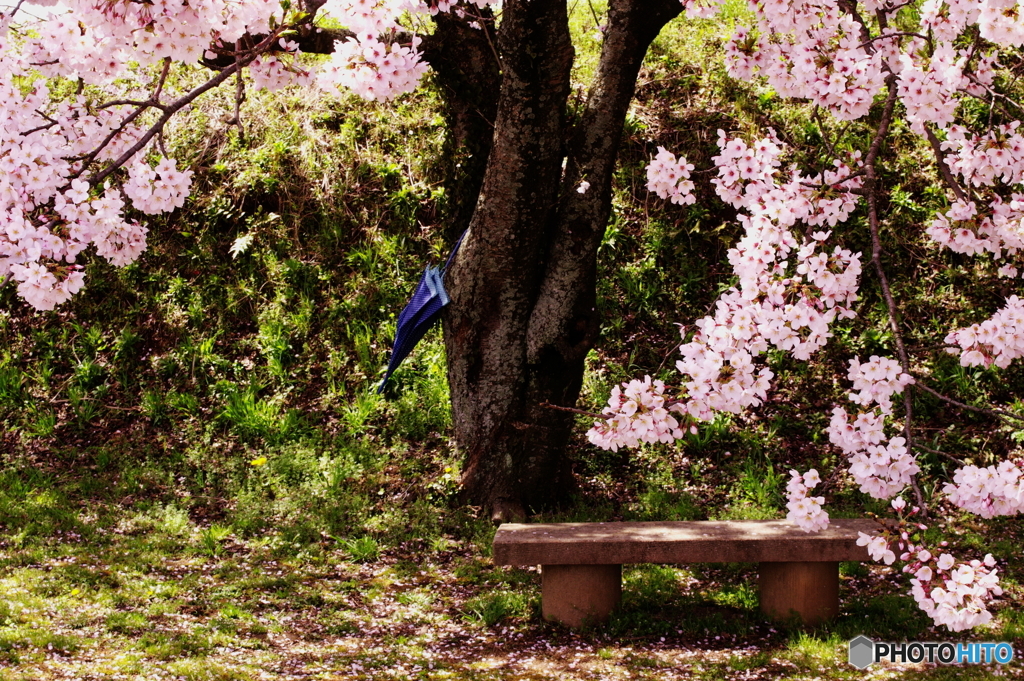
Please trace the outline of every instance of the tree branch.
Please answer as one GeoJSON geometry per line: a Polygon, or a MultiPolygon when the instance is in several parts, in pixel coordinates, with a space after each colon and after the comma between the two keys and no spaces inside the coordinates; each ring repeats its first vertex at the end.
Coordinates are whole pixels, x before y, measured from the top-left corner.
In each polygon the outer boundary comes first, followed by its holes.
{"type": "Polygon", "coordinates": [[[595,419],[606,420],[611,417],[609,415],[601,414],[584,410],[552,404],[548,402],[542,402],[539,406],[552,409],[569,412],[590,417],[595,419]]]}
{"type": "Polygon", "coordinates": [[[869,39],[861,43],[858,47],[862,48],[877,41],[889,38],[904,37],[904,36],[917,37],[929,41],[928,36],[913,32],[893,32],[891,33],[883,34],[869,39]]]}
{"type": "Polygon", "coordinates": [[[925,125],[924,127],[926,135],[935,155],[940,175],[959,200],[965,201],[969,199],[956,180],[945,160],[945,155],[941,148],[941,144],[929,126],[925,125]]]}
{"type": "Polygon", "coordinates": [[[912,446],[916,449],[942,456],[951,460],[959,465],[964,465],[964,462],[951,454],[922,445],[915,441],[912,446]]]}
{"type": "Polygon", "coordinates": [[[996,417],[1002,417],[1024,422],[1024,417],[1018,415],[1011,412],[1007,412],[1002,410],[977,407],[961,402],[942,394],[926,385],[915,378],[915,386],[941,400],[958,407],[979,413],[981,413],[996,417]]]}
{"type": "Polygon", "coordinates": [[[274,42],[279,35],[279,31],[268,36],[258,45],[252,49],[246,57],[223,69],[215,76],[205,83],[199,86],[172,103],[167,105],[158,121],[134,144],[117,159],[99,173],[90,179],[90,184],[94,187],[99,185],[149,143],[163,128],[173,115],[192,102],[206,92],[218,86],[233,75],[238,70],[242,68],[255,59],[262,50],[274,42]]]}
{"type": "MultiPolygon", "coordinates": [[[[864,187],[868,204],[868,213],[872,247],[872,262],[878,277],[888,312],[889,324],[893,334],[897,352],[903,372],[910,375],[910,364],[899,324],[899,313],[881,260],[882,252],[878,203],[879,179],[877,175],[875,164],[893,117],[893,113],[897,97],[896,76],[890,72],[886,79],[888,93],[878,128],[865,159],[864,166],[866,177],[864,187]]],[[[908,447],[913,446],[913,403],[911,391],[907,388],[903,392],[904,411],[905,415],[903,433],[908,447]]],[[[927,517],[928,510],[922,493],[916,479],[912,477],[911,481],[917,504],[921,508],[923,517],[927,517]]]]}

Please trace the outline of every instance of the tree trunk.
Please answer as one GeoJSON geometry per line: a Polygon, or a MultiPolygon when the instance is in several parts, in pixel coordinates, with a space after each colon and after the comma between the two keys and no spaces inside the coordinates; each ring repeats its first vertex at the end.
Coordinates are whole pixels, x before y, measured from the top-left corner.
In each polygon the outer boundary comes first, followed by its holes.
{"type": "Polygon", "coordinates": [[[585,356],[597,340],[596,255],[611,208],[611,180],[623,124],[646,49],[665,23],[680,12],[679,0],[611,0],[600,65],[580,123],[572,130],[567,126],[566,112],[574,54],[569,35],[565,0],[507,0],[496,40],[503,71],[492,146],[467,237],[446,279],[452,301],[445,316],[445,337],[456,440],[465,458],[463,489],[466,500],[490,509],[498,521],[525,515],[525,511],[558,502],[571,489],[572,477],[564,451],[574,422],[570,414],[541,405],[574,406],[581,386],[585,356]],[[584,179],[591,187],[583,194],[576,190],[584,179]]]}
{"type": "Polygon", "coordinates": [[[488,7],[480,10],[480,28],[471,27],[467,20],[446,12],[434,16],[435,32],[424,45],[424,57],[431,65],[444,102],[447,133],[442,154],[444,169],[446,239],[452,244],[468,228],[481,188],[490,152],[502,78],[501,71],[493,45],[493,15],[488,7]]]}

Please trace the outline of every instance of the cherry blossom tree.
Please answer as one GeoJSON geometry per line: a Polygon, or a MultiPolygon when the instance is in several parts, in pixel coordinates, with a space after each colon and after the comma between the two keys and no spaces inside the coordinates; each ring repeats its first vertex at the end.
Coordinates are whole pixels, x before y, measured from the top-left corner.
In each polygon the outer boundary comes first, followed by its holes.
{"type": "MultiPolygon", "coordinates": [[[[578,119],[566,116],[573,53],[565,0],[475,0],[131,1],[69,0],[64,9],[28,26],[15,7],[0,23],[0,212],[0,276],[11,278],[24,300],[42,310],[65,302],[85,285],[78,258],[87,250],[118,265],[133,262],[145,248],[147,229],[131,215],[164,213],[183,204],[192,175],[163,153],[161,137],[168,120],[214,87],[235,87],[237,124],[245,88],[297,84],[382,100],[413,90],[429,66],[437,73],[449,120],[449,153],[465,161],[450,179],[452,233],[469,231],[447,280],[452,300],[444,325],[456,439],[466,458],[464,492],[502,518],[520,517],[526,507],[555,498],[569,479],[563,452],[571,431],[586,355],[597,339],[596,254],[610,213],[611,183],[622,127],[648,45],[676,15],[713,16],[717,0],[610,0],[600,62],[578,119]],[[210,69],[210,78],[190,91],[170,93],[165,86],[172,69],[199,63],[210,69]],[[300,56],[303,51],[329,55],[315,72],[300,56]],[[75,83],[73,97],[50,96],[55,82],[75,83]]],[[[588,435],[592,443],[609,449],[675,441],[721,413],[739,414],[766,401],[775,375],[764,359],[770,348],[809,361],[853,315],[862,283],[870,275],[887,306],[894,357],[849,358],[849,394],[834,409],[827,435],[848,460],[848,475],[865,495],[891,501],[895,521],[881,538],[861,537],[873,557],[885,563],[903,562],[916,600],[937,622],[959,630],[989,621],[988,601],[999,592],[994,558],[959,560],[941,547],[924,547],[917,538],[926,510],[915,452],[930,451],[914,429],[914,393],[922,392],[964,409],[979,409],[933,389],[906,349],[900,308],[889,286],[880,237],[887,188],[882,180],[882,152],[900,118],[931,152],[948,205],[920,226],[935,247],[981,258],[1007,277],[1018,277],[1024,209],[1024,142],[1003,56],[1024,44],[1024,17],[1016,0],[765,0],[750,4],[750,24],[739,26],[725,48],[731,76],[766,83],[780,96],[805,103],[820,115],[869,126],[868,137],[825,141],[818,168],[796,167],[783,140],[770,129],[751,139],[720,131],[713,184],[720,199],[735,209],[744,234],[728,254],[737,284],[720,297],[712,314],[683,329],[678,387],[647,378],[618,386],[588,435]],[[864,223],[871,252],[850,251],[842,234],[864,223]],[[975,99],[990,116],[966,115],[975,99]]],[[[946,502],[986,517],[1017,513],[1024,507],[1024,473],[1018,460],[985,467],[961,465],[943,488],[946,502]]],[[[964,366],[1007,366],[1024,352],[1024,307],[1015,295],[991,319],[947,332],[943,341],[964,366]]],[[[693,164],[661,148],[647,171],[650,191],[680,206],[694,202],[693,164]]],[[[813,471],[791,473],[788,518],[810,532],[828,526],[825,498],[810,496],[820,477],[813,471]]],[[[988,409],[994,416],[1022,420],[1010,411],[988,409]]]]}

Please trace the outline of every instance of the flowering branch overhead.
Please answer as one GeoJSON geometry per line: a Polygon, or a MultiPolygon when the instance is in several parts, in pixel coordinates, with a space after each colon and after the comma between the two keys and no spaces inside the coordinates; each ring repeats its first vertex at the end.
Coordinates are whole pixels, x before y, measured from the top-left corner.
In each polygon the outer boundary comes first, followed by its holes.
{"type": "MultiPolygon", "coordinates": [[[[1024,512],[1024,472],[1016,459],[982,469],[914,441],[914,392],[917,388],[948,403],[999,418],[1021,419],[1008,411],[969,406],[914,380],[899,307],[883,262],[882,232],[889,189],[882,181],[881,157],[899,117],[932,148],[940,181],[949,191],[950,208],[932,217],[924,231],[936,246],[965,254],[992,256],[1004,277],[1016,277],[1024,242],[1024,137],[1018,133],[1019,120],[977,130],[957,121],[962,98],[983,98],[989,106],[1016,103],[996,86],[1000,51],[1024,46],[1024,18],[989,0],[927,0],[915,16],[896,15],[909,3],[891,5],[873,0],[770,0],[756,5],[754,25],[737,27],[725,50],[729,74],[740,79],[762,78],[780,96],[809,102],[835,170],[807,178],[797,168],[783,169],[784,147],[774,133],[751,144],[720,131],[714,185],[720,199],[737,208],[744,235],[728,255],[739,284],[719,299],[714,315],[698,321],[692,340],[680,346],[679,389],[648,379],[621,384],[589,434],[592,442],[608,449],[676,438],[723,412],[737,414],[766,400],[773,373],[760,359],[770,347],[806,360],[829,341],[833,324],[851,316],[860,285],[861,254],[845,251],[832,235],[862,204],[865,209],[871,263],[885,308],[896,359],[876,356],[849,360],[850,400],[858,409],[835,406],[828,432],[830,441],[847,455],[849,475],[865,494],[880,499],[894,499],[893,510],[902,517],[927,515],[914,449],[947,457],[961,466],[942,490],[948,502],[986,517],[1024,512]],[[848,124],[874,114],[867,148],[838,159],[839,141],[826,138],[821,110],[848,124]],[[908,516],[900,494],[909,487],[917,500],[908,516]],[[903,403],[898,418],[892,404],[897,394],[903,403]],[[963,35],[970,36],[968,49],[956,46],[963,35]]],[[[918,603],[937,622],[957,631],[989,621],[986,603],[999,592],[992,559],[959,563],[948,553],[936,560],[903,532],[870,539],[871,555],[884,562],[906,561],[918,603]]],[[[966,366],[1006,366],[1024,355],[1024,302],[1012,295],[991,319],[947,334],[944,347],[966,366]]],[[[648,188],[660,197],[684,205],[694,202],[691,174],[702,172],[661,146],[648,167],[648,188]]],[[[810,497],[818,472],[794,472],[787,490],[789,519],[810,532],[829,524],[823,497],[810,497]]],[[[683,0],[690,15],[709,17],[721,8],[721,0],[683,0]]]]}

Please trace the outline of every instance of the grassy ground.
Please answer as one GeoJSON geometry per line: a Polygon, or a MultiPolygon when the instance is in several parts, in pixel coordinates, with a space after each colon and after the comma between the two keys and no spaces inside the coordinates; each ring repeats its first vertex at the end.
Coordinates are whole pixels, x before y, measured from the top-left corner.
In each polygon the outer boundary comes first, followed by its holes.
{"type": "MultiPolygon", "coordinates": [[[[216,100],[194,111],[167,140],[197,172],[198,195],[182,210],[152,228],[150,249],[139,264],[120,271],[92,261],[87,290],[71,305],[48,315],[28,312],[9,286],[0,289],[0,681],[29,679],[546,678],[862,678],[845,660],[845,642],[858,634],[893,640],[1009,640],[1024,654],[1021,519],[980,522],[961,515],[930,531],[966,553],[999,556],[1007,590],[992,628],[958,636],[931,629],[888,567],[843,565],[841,617],[821,629],[803,632],[767,622],[757,613],[755,565],[628,566],[623,607],[606,627],[575,633],[540,620],[538,572],[493,567],[488,556],[494,527],[456,500],[459,463],[451,441],[442,345],[432,332],[400,370],[386,399],[375,394],[397,315],[424,266],[444,259],[440,150],[444,121],[430,89],[385,106],[323,101],[305,92],[250,96],[245,140],[223,126],[216,100]],[[228,254],[238,237],[252,237],[244,253],[228,254]]],[[[627,125],[612,220],[600,254],[602,337],[588,364],[583,401],[599,406],[615,381],[650,374],[669,379],[680,323],[703,316],[730,280],[723,256],[739,232],[732,212],[714,198],[707,173],[696,177],[700,199],[694,207],[664,205],[645,192],[643,167],[661,144],[707,168],[719,128],[756,134],[773,125],[794,145],[793,161],[815,166],[823,135],[835,134],[764,89],[728,80],[718,62],[722,37],[743,9],[735,2],[722,22],[690,22],[666,33],[651,51],[627,125]]],[[[841,461],[822,435],[848,356],[892,352],[876,287],[866,278],[859,315],[811,365],[770,357],[780,380],[772,401],[744,417],[722,418],[677,445],[610,454],[586,445],[584,418],[569,451],[581,485],[574,503],[534,520],[781,518],[788,468],[830,470],[841,461]]],[[[1024,372],[966,370],[934,348],[936,330],[985,317],[1007,293],[992,272],[963,257],[932,252],[918,239],[921,219],[936,202],[928,163],[897,128],[903,148],[886,149],[887,179],[894,186],[883,236],[887,252],[912,254],[890,266],[916,365],[940,388],[969,403],[1020,409],[1024,372]]],[[[982,415],[921,398],[914,406],[932,446],[984,465],[1017,449],[1023,434],[982,415]]],[[[1010,669],[874,667],[870,676],[961,679],[1022,672],[1019,663],[1010,669]]],[[[581,90],[594,61],[595,21],[582,4],[574,16],[581,90]]],[[[862,514],[865,498],[839,475],[824,490],[834,517],[862,514]]],[[[950,463],[924,454],[921,466],[941,479],[950,463]]],[[[865,249],[852,229],[846,247],[865,249]]]]}
{"type": "MultiPolygon", "coordinates": [[[[577,633],[545,622],[539,617],[539,575],[536,569],[495,568],[488,559],[493,528],[467,508],[453,507],[444,497],[412,491],[403,470],[384,470],[375,479],[350,482],[338,496],[293,493],[287,502],[305,505],[308,522],[361,505],[360,520],[338,534],[298,540],[297,527],[246,532],[249,514],[275,514],[274,471],[284,463],[279,459],[251,465],[251,485],[265,489],[249,506],[191,495],[188,481],[167,480],[166,487],[134,484],[159,464],[122,456],[78,476],[6,471],[0,498],[6,528],[0,539],[0,679],[229,679],[352,678],[477,679],[860,678],[864,675],[845,664],[846,641],[862,633],[876,640],[1008,640],[1019,650],[1024,641],[1020,563],[1007,565],[1009,591],[999,605],[995,627],[961,636],[934,630],[887,567],[842,564],[842,615],[819,630],[803,631],[768,621],[757,610],[755,565],[630,566],[625,569],[623,606],[608,625],[577,633]]],[[[776,509],[758,508],[731,471],[681,475],[673,492],[658,484],[617,509],[600,503],[606,498],[593,489],[567,514],[543,516],[537,520],[688,518],[759,515],[776,509]]],[[[1024,522],[1016,518],[980,528],[964,520],[947,529],[972,548],[1010,555],[1024,537],[1024,522]]],[[[929,668],[925,665],[891,665],[872,669],[872,678],[986,678],[997,671],[990,667],[929,668]]],[[[1003,673],[1022,675],[1024,669],[1016,662],[1003,673]]]]}

